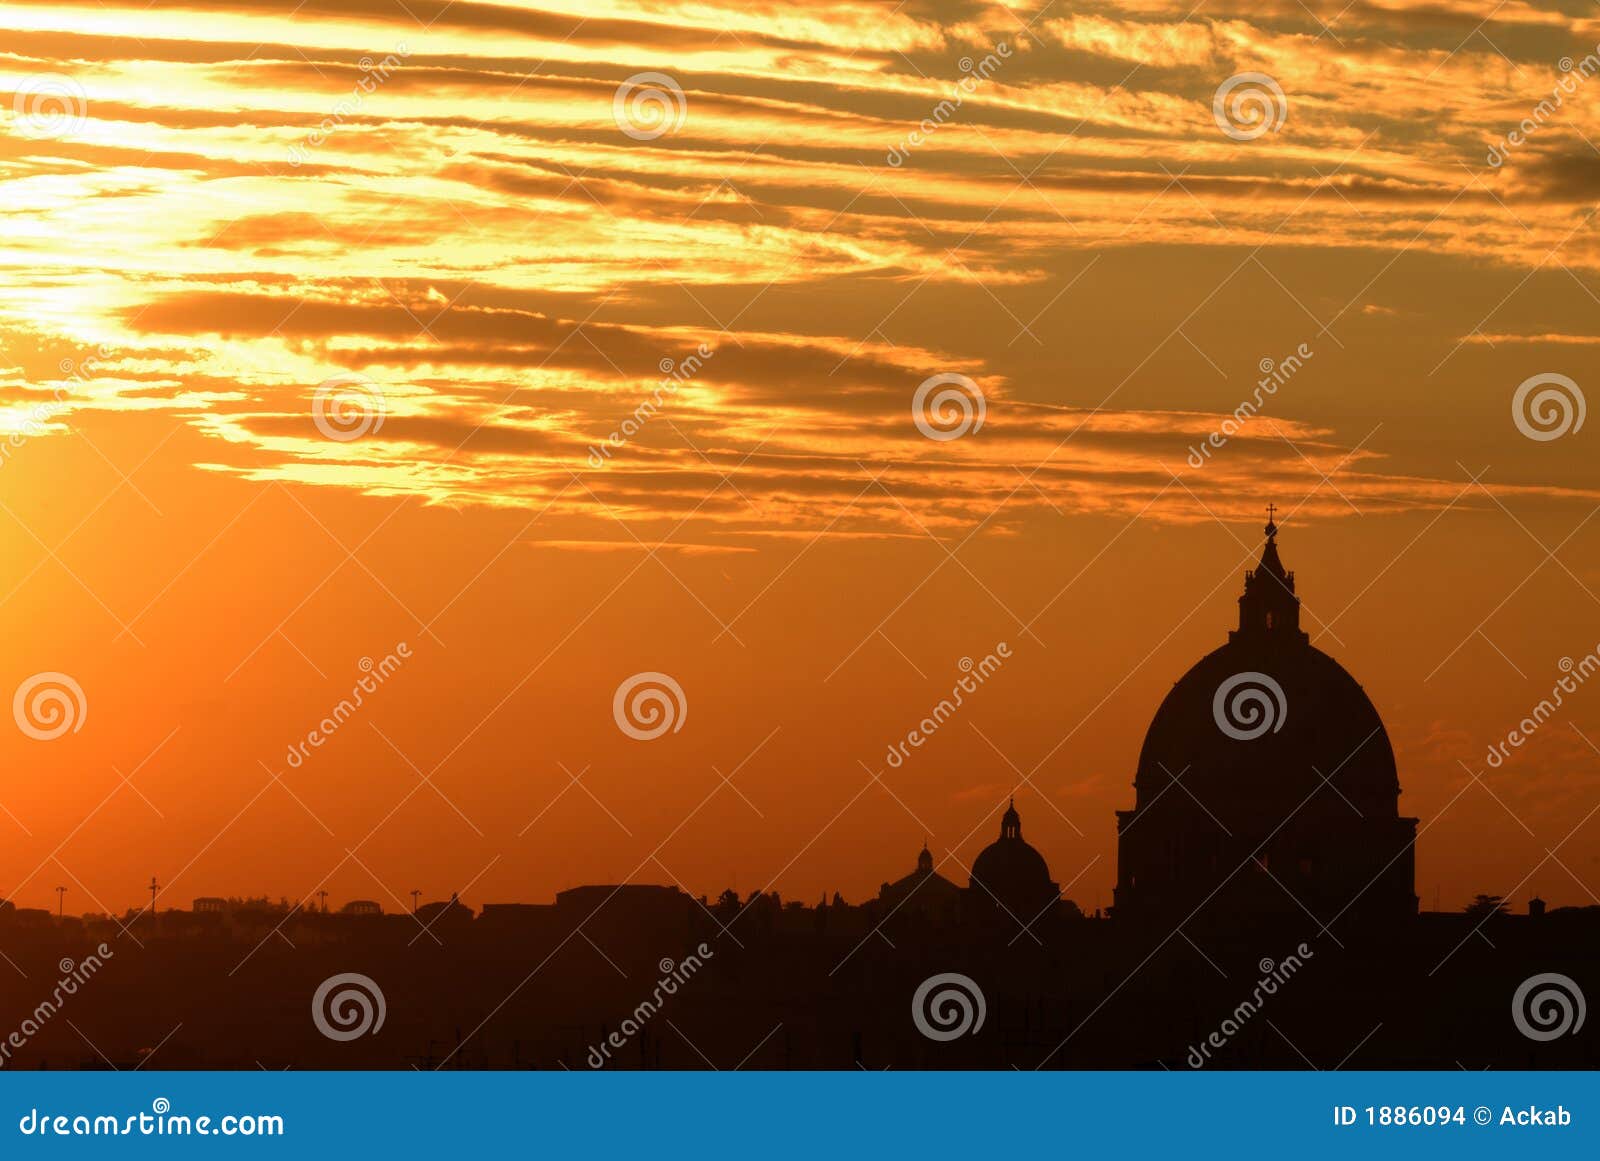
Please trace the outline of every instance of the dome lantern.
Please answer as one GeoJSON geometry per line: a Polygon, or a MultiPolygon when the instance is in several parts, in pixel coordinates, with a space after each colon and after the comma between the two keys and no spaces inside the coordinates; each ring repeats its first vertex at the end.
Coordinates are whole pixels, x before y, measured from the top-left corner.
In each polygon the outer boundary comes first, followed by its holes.
{"type": "Polygon", "coordinates": [[[1274,518],[1277,506],[1268,504],[1268,521],[1264,529],[1266,540],[1258,567],[1246,573],[1244,591],[1239,599],[1239,627],[1230,636],[1230,640],[1243,637],[1299,644],[1309,643],[1309,638],[1299,627],[1300,599],[1295,595],[1295,573],[1284,568],[1275,541],[1279,530],[1274,518]]]}
{"type": "Polygon", "coordinates": [[[1021,840],[1020,825],[1020,817],[1014,806],[1014,797],[1012,797],[1007,810],[1003,816],[1001,824],[1000,838],[1004,839],[1021,840]]]}

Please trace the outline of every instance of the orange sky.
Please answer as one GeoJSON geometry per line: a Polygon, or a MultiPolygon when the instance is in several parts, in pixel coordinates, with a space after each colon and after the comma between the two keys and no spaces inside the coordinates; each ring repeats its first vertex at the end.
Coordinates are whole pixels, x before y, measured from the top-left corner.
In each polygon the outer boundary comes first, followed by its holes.
{"type": "Polygon", "coordinates": [[[1600,640],[1600,495],[1591,425],[1530,439],[1513,414],[1518,385],[1545,374],[1592,392],[1600,332],[1600,19],[1589,4],[1390,3],[854,4],[313,2],[143,5],[1,4],[0,613],[7,638],[0,694],[56,672],[82,689],[77,728],[50,740],[0,730],[0,898],[79,911],[139,906],[152,873],[172,906],[209,893],[376,898],[543,899],[567,885],[621,879],[859,900],[909,870],[925,835],[947,875],[961,881],[1015,791],[1027,834],[1080,905],[1106,905],[1115,873],[1113,810],[1129,807],[1138,742],[1165,688],[1225,634],[1271,498],[1313,638],[1361,679],[1387,721],[1419,839],[1418,894],[1456,907],[1477,891],[1600,903],[1600,688],[1581,688],[1499,769],[1484,757],[1600,640]],[[649,741],[626,737],[611,716],[618,684],[645,671],[669,674],[688,704],[680,729],[649,741]],[[885,753],[1002,640],[1012,654],[931,742],[891,769],[885,753]],[[920,383],[964,375],[984,417],[956,439],[912,414],[920,383]],[[289,751],[402,641],[410,652],[335,735],[291,766],[289,751]],[[1256,395],[1260,411],[1204,459],[1191,451],[1256,395]],[[1241,73],[1255,98],[1213,101],[1241,73]]]}

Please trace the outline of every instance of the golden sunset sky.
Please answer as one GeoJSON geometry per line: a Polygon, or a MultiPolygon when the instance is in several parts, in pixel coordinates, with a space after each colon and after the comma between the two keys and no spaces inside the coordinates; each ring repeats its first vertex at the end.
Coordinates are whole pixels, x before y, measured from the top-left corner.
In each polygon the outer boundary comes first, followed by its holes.
{"type": "Polygon", "coordinates": [[[37,2],[1,4],[0,607],[4,695],[47,673],[76,682],[71,729],[0,729],[0,895],[24,906],[110,911],[207,895],[371,898],[396,911],[423,897],[541,901],[569,885],[626,880],[859,901],[910,870],[923,839],[959,883],[1014,792],[1027,836],[1080,906],[1107,906],[1140,739],[1166,688],[1225,636],[1271,500],[1313,639],[1361,680],[1387,722],[1418,839],[1418,895],[1456,908],[1477,892],[1600,904],[1600,682],[1580,689],[1499,769],[1484,757],[1600,640],[1600,423],[1514,401],[1536,375],[1576,408],[1600,368],[1600,10],[1592,4],[1329,0],[1087,3],[257,2],[199,5],[37,2]],[[684,692],[676,732],[636,741],[612,719],[617,687],[641,671],[668,674],[684,692]],[[937,734],[897,768],[885,756],[999,642],[1012,654],[937,734]],[[288,753],[402,641],[407,652],[355,715],[295,765],[288,753]],[[916,406],[919,384],[942,374],[983,409],[956,439],[916,406]],[[1256,395],[1260,410],[1205,457],[1191,452],[1256,395]]]}

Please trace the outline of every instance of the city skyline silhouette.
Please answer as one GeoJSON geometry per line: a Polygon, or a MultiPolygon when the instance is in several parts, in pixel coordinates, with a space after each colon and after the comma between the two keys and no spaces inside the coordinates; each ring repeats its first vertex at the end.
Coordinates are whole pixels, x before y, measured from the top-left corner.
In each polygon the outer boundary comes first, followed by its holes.
{"type": "MultiPolygon", "coordinates": [[[[1510,974],[1524,973],[1512,1003],[1514,1026],[1474,1040],[1472,1051],[1491,1065],[1594,1066],[1595,1039],[1580,1037],[1594,952],[1600,949],[1600,906],[1551,908],[1534,896],[1521,914],[1487,893],[1459,913],[1420,912],[1411,877],[1417,820],[1396,814],[1400,786],[1380,717],[1351,677],[1301,631],[1296,576],[1281,560],[1272,508],[1258,565],[1245,574],[1237,630],[1189,670],[1155,712],[1138,766],[1135,806],[1115,818],[1122,852],[1116,905],[1086,913],[1051,876],[1049,860],[1027,841],[1014,794],[962,884],[946,875],[961,865],[922,846],[912,866],[854,905],[837,893],[810,906],[770,890],[693,897],[673,885],[626,882],[569,888],[549,903],[490,902],[475,910],[452,896],[388,914],[378,900],[352,900],[330,912],[326,890],[311,903],[202,896],[187,910],[158,907],[159,880],[150,879],[151,906],[126,915],[76,918],[0,904],[0,946],[31,963],[63,949],[90,947],[59,959],[87,995],[121,996],[110,981],[146,977],[156,1007],[177,1016],[162,1067],[266,1067],[265,1058],[330,1067],[599,1068],[718,1067],[700,1041],[723,1053],[773,1011],[789,1012],[789,1031],[762,1060],[763,1067],[1308,1067],[1349,1029],[1354,1011],[1381,1015],[1365,1038],[1343,1050],[1376,1067],[1435,1065],[1463,1049],[1434,1024],[1461,1003],[1493,1008],[1510,974]],[[617,975],[601,984],[590,966],[556,971],[508,1014],[504,1010],[575,940],[617,975]],[[250,1004],[276,1011],[282,1028],[254,1032],[248,1054],[218,1038],[250,1004]],[[1252,963],[1261,979],[1202,1036],[1194,1030],[1252,963]],[[1205,963],[1218,979],[1172,991],[1164,981],[1205,963]],[[1077,1039],[1117,997],[1118,1046],[1101,1027],[1077,1039]],[[691,1037],[672,1017],[707,1019],[709,1001],[720,1028],[691,1037]],[[442,956],[466,956],[482,973],[451,978],[442,956]],[[308,992],[305,968],[343,965],[308,992]],[[1252,1019],[1263,1018],[1282,1043],[1269,1045],[1252,1019]],[[309,1002],[311,1034],[292,1012],[309,1002]],[[1393,994],[1377,1002],[1369,990],[1381,981],[1393,994]]],[[[48,1021],[64,1003],[58,988],[6,1054],[12,1066],[121,1067],[155,1061],[158,1048],[127,1040],[126,1018],[100,1016],[108,1050],[68,1023],[99,1060],[81,1056],[48,1021]]],[[[640,730],[671,728],[635,704],[640,730]]],[[[786,1025],[781,1017],[744,1058],[759,1053],[786,1025]]],[[[945,722],[960,706],[943,702],[929,721],[945,722]]]]}

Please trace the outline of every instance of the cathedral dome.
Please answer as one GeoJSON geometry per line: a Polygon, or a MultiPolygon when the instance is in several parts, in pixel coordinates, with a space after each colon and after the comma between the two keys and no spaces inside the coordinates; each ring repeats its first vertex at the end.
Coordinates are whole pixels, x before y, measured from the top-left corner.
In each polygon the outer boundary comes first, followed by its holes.
{"type": "Polygon", "coordinates": [[[1048,866],[1042,855],[1021,837],[1020,818],[1013,801],[1002,819],[1000,837],[982,851],[974,862],[970,878],[974,902],[990,902],[1009,911],[1024,924],[1028,923],[1043,909],[1059,899],[1059,886],[1051,880],[1048,866]]]}
{"type": "Polygon", "coordinates": [[[920,915],[948,922],[954,922],[959,916],[962,891],[958,885],[935,871],[932,855],[925,844],[917,857],[916,870],[893,883],[884,883],[880,889],[879,902],[886,918],[904,912],[910,915],[920,915]]]}
{"type": "Polygon", "coordinates": [[[1238,804],[1244,810],[1282,813],[1318,790],[1325,780],[1364,813],[1395,810],[1399,788],[1393,751],[1379,714],[1360,684],[1332,657],[1302,640],[1282,646],[1236,637],[1195,664],[1170,690],[1152,719],[1141,750],[1135,784],[1140,795],[1160,793],[1176,777],[1208,806],[1248,790],[1250,800],[1238,804]]]}
{"type": "Polygon", "coordinates": [[[1312,645],[1300,626],[1294,574],[1283,567],[1276,543],[1277,526],[1269,521],[1260,566],[1248,573],[1239,605],[1239,627],[1176,682],[1157,710],[1147,732],[1135,775],[1135,810],[1119,812],[1118,910],[1125,915],[1180,917],[1203,909],[1237,918],[1240,912],[1395,917],[1415,913],[1412,848],[1417,820],[1398,816],[1399,787],[1394,754],[1380,715],[1363,689],[1337,661],[1312,645]]]}

